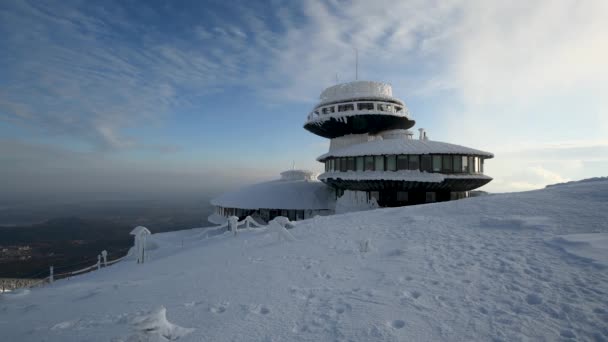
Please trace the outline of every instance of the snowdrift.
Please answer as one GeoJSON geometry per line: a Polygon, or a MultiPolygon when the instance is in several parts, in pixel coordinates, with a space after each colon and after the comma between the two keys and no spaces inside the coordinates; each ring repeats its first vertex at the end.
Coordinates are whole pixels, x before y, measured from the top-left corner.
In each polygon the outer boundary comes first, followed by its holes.
{"type": "Polygon", "coordinates": [[[0,295],[0,326],[3,341],[17,341],[421,341],[608,340],[608,268],[604,260],[608,227],[608,179],[557,186],[537,191],[487,196],[450,202],[321,217],[299,222],[290,232],[294,239],[279,241],[275,232],[265,229],[243,231],[235,237],[224,234],[212,236],[199,229],[151,235],[158,248],[149,252],[150,260],[140,266],[128,260],[102,270],[8,297],[0,295]]]}

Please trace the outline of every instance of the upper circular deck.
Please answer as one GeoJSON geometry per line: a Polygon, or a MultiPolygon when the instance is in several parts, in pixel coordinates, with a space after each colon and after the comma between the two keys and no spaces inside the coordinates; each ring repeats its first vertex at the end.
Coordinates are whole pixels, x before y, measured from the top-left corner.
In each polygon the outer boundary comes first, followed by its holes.
{"type": "Polygon", "coordinates": [[[321,93],[319,102],[308,116],[304,128],[315,134],[328,138],[334,138],[350,134],[373,133],[390,129],[408,129],[415,125],[415,121],[411,119],[409,111],[402,101],[392,96],[392,88],[390,84],[371,81],[357,81],[337,85],[327,88],[321,93]]]}

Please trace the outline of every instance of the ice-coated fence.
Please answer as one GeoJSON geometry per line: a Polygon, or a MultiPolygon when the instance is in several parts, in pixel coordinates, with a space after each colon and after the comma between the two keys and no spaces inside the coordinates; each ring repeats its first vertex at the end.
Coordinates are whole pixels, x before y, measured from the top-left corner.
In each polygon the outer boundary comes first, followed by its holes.
{"type": "MultiPolygon", "coordinates": [[[[135,253],[137,263],[143,263],[146,259],[146,237],[151,233],[144,227],[137,227],[131,233],[135,238],[133,247],[122,249],[114,252],[114,254],[119,254],[126,253],[122,256],[112,260],[108,260],[108,252],[104,250],[95,258],[86,260],[75,264],[59,266],[60,267],[50,266],[49,269],[25,276],[21,279],[0,279],[0,288],[2,292],[9,291],[20,288],[33,288],[43,286],[60,279],[68,279],[72,277],[101,269],[103,267],[108,267],[125,259],[135,253]],[[43,275],[47,275],[43,278],[38,278],[43,275]]],[[[279,216],[270,221],[267,225],[263,225],[257,222],[250,216],[245,217],[243,220],[239,221],[237,216],[230,216],[226,222],[218,226],[205,229],[202,233],[195,235],[193,240],[197,240],[204,239],[224,234],[229,232],[236,236],[239,230],[248,230],[252,228],[267,228],[272,232],[276,232],[279,240],[295,241],[295,238],[286,230],[294,227],[296,223],[283,216],[279,216]]]]}

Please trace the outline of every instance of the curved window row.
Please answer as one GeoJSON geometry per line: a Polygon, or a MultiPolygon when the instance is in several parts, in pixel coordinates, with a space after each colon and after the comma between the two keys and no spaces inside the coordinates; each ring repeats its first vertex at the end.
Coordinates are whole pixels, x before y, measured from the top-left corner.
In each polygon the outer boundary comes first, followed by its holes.
{"type": "Polygon", "coordinates": [[[484,159],[476,156],[456,155],[424,154],[426,155],[390,155],[370,156],[348,157],[325,159],[325,172],[364,171],[385,171],[414,170],[427,172],[473,174],[483,173],[483,169],[484,159]]]}
{"type": "Polygon", "coordinates": [[[332,105],[324,106],[318,108],[313,111],[310,115],[310,117],[316,117],[330,114],[338,112],[361,111],[377,111],[391,113],[398,113],[396,114],[404,113],[404,107],[393,103],[383,102],[354,102],[350,103],[344,103],[332,105]]]}

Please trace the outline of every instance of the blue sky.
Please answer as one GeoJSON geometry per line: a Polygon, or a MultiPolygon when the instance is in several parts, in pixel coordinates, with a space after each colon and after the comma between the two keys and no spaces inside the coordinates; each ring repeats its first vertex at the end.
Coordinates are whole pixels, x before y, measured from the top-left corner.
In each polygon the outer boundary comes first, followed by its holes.
{"type": "Polygon", "coordinates": [[[260,180],[273,178],[296,162],[296,167],[322,170],[314,158],[328,150],[328,141],[305,131],[301,125],[323,89],[334,84],[337,76],[341,82],[354,80],[354,47],[359,48],[360,79],[391,82],[394,94],[405,101],[419,126],[428,129],[431,138],[495,152],[496,158],[487,162],[487,173],[496,179],[485,188],[490,191],[518,191],[542,187],[546,184],[608,174],[608,101],[605,95],[608,84],[608,3],[604,1],[541,1],[507,4],[503,1],[238,1],[9,1],[0,2],[0,175],[6,180],[4,194],[139,192],[217,191],[260,180]]]}

